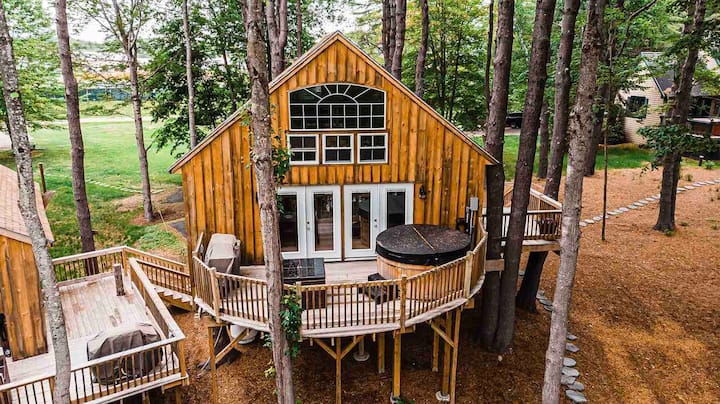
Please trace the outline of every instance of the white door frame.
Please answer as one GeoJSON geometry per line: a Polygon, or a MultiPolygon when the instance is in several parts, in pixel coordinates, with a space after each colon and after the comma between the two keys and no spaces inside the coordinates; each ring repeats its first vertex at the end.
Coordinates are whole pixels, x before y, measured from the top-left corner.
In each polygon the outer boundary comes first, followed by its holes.
{"type": "Polygon", "coordinates": [[[380,230],[379,218],[380,214],[379,201],[380,203],[379,187],[375,184],[363,184],[361,185],[346,185],[343,190],[344,196],[344,215],[343,213],[345,238],[344,249],[344,256],[347,258],[370,258],[375,256],[375,243],[376,237],[380,230]],[[369,248],[365,249],[353,249],[352,244],[353,240],[352,233],[352,193],[370,193],[370,241],[369,248]]]}
{"type": "Polygon", "coordinates": [[[380,228],[379,232],[387,229],[387,192],[405,192],[405,224],[412,224],[414,215],[414,184],[394,183],[392,184],[379,184],[380,206],[380,222],[379,220],[380,228]]]}
{"type": "Polygon", "coordinates": [[[297,210],[296,214],[297,222],[297,230],[298,238],[297,243],[298,247],[298,251],[292,252],[283,252],[282,255],[284,259],[306,258],[307,252],[306,210],[306,194],[304,186],[285,186],[278,189],[278,195],[295,195],[296,197],[297,210]]]}

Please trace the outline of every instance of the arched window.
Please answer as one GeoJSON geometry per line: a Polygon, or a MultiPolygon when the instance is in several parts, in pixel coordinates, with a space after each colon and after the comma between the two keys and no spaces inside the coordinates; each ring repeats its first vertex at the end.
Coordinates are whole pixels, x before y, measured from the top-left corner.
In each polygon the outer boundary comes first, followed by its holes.
{"type": "Polygon", "coordinates": [[[359,85],[349,84],[325,84],[300,89],[292,91],[289,96],[290,110],[290,130],[345,129],[385,129],[385,91],[359,85]]]}

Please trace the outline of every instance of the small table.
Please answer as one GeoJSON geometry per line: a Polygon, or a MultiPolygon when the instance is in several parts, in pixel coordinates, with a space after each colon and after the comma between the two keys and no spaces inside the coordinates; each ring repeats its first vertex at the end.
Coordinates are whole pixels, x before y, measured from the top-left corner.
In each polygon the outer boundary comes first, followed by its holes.
{"type": "MultiPolygon", "coordinates": [[[[283,283],[289,285],[293,285],[297,282],[301,282],[304,285],[320,285],[325,284],[324,258],[304,258],[302,259],[287,259],[283,260],[283,283]]],[[[324,308],[326,304],[325,290],[318,290],[303,292],[301,297],[302,301],[302,306],[306,309],[324,308]]]]}

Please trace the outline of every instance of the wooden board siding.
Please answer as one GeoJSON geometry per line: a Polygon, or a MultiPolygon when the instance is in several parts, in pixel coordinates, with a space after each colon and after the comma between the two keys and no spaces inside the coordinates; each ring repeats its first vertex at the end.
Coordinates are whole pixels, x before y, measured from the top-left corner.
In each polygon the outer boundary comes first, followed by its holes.
{"type": "Polygon", "coordinates": [[[639,145],[644,145],[646,142],[645,138],[638,133],[638,129],[648,126],[655,126],[660,124],[660,117],[663,112],[664,99],[652,77],[648,77],[640,83],[638,88],[625,92],[620,93],[621,99],[626,99],[631,96],[642,96],[648,98],[647,114],[645,118],[641,119],[630,117],[624,117],[624,131],[627,141],[639,145]]]}
{"type": "MultiPolygon", "coordinates": [[[[478,147],[443,120],[426,105],[421,104],[396,83],[382,73],[359,51],[337,39],[271,92],[270,101],[274,112],[272,122],[274,134],[279,134],[282,145],[286,146],[286,135],[289,131],[288,92],[298,88],[325,83],[355,83],[380,89],[386,92],[386,130],[326,130],[310,133],[388,133],[388,162],[383,164],[347,164],[292,166],[283,185],[335,185],[377,183],[411,183],[415,185],[414,200],[414,222],[446,225],[455,228],[456,219],[464,217],[464,209],[470,197],[475,196],[484,201],[485,165],[489,163],[478,147]],[[427,199],[419,199],[419,189],[423,184],[427,193],[427,199]]],[[[227,125],[205,146],[196,151],[181,167],[185,196],[189,251],[193,250],[198,233],[233,232],[243,243],[243,264],[262,263],[263,254],[253,169],[249,168],[251,148],[247,123],[241,118],[227,125]]]]}
{"type": "Polygon", "coordinates": [[[41,305],[42,297],[40,287],[39,276],[35,263],[31,245],[11,238],[0,236],[0,312],[5,314],[8,336],[13,359],[21,359],[47,352],[45,319],[41,305]]]}

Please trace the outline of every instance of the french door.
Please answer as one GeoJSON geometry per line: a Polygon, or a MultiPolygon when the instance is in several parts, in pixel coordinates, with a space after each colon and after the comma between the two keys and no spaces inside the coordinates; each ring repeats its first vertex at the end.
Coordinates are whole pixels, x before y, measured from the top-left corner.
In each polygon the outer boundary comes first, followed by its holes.
{"type": "Polygon", "coordinates": [[[316,187],[283,187],[278,191],[280,206],[280,228],[281,250],[284,258],[324,258],[330,260],[341,259],[341,225],[340,190],[339,186],[318,186],[316,187]]]}
{"type": "Polygon", "coordinates": [[[344,186],[344,256],[348,258],[371,258],[375,256],[375,241],[377,234],[386,229],[397,225],[413,223],[413,184],[364,184],[362,185],[350,185],[344,186]]]}

